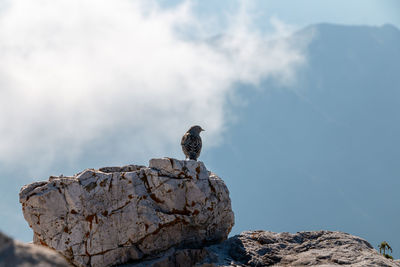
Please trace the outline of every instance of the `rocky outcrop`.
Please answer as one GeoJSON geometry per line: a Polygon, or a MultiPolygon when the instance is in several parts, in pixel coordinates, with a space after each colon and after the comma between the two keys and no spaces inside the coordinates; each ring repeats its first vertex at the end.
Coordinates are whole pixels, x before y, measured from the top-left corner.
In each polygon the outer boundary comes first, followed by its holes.
{"type": "Polygon", "coordinates": [[[215,244],[225,240],[234,223],[234,219],[228,189],[220,178],[207,170],[202,162],[192,161],[181,161],[174,159],[164,158],[150,160],[149,167],[131,165],[123,167],[110,167],[97,170],[88,169],[71,177],[50,177],[48,181],[38,182],[22,187],[20,194],[20,200],[25,218],[34,232],[34,242],[57,250],[77,266],[109,266],[126,262],[146,259],[172,249],[187,248],[200,248],[206,245],[215,244]]]}
{"type": "Polygon", "coordinates": [[[17,266],[22,261],[33,262],[38,266],[67,266],[64,258],[44,246],[55,249],[76,266],[107,266],[116,265],[128,267],[138,267],[151,266],[155,267],[194,266],[200,267],[223,266],[332,266],[336,265],[357,266],[400,266],[400,262],[388,259],[379,254],[368,242],[358,237],[340,232],[323,231],[301,232],[294,234],[263,231],[247,231],[226,240],[234,221],[228,189],[220,178],[207,170],[202,162],[192,161],[183,161],[167,158],[150,160],[149,167],[134,165],[119,167],[106,167],[98,170],[88,169],[71,177],[50,177],[48,181],[38,182],[22,187],[20,194],[20,200],[25,218],[34,232],[34,243],[42,246],[19,244],[0,234],[0,266],[17,266]]]}
{"type": "Polygon", "coordinates": [[[50,249],[32,244],[25,244],[21,242],[15,241],[0,232],[0,267],[66,267],[70,266],[66,260],[60,255],[56,252],[50,249]]]}
{"type": "Polygon", "coordinates": [[[386,258],[381,255],[365,240],[355,236],[341,232],[321,231],[303,232],[299,232],[295,234],[285,233],[276,233],[265,231],[247,231],[231,238],[220,244],[211,246],[201,249],[184,249],[172,250],[167,253],[163,254],[160,258],[135,264],[123,265],[125,267],[163,266],[163,267],[186,266],[208,267],[215,266],[329,266],[343,265],[355,267],[372,266],[400,267],[400,262],[391,260],[386,258]]]}

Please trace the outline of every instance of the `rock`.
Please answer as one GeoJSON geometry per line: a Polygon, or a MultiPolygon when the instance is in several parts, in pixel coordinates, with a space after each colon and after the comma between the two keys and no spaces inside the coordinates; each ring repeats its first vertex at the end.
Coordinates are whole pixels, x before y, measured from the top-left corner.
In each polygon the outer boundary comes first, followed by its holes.
{"type": "MultiPolygon", "coordinates": [[[[299,232],[295,234],[263,231],[247,231],[226,240],[234,221],[228,189],[220,178],[207,170],[202,162],[164,158],[150,160],[149,167],[133,165],[121,167],[105,167],[98,170],[88,169],[71,177],[50,177],[48,181],[34,183],[23,187],[20,193],[24,216],[34,231],[34,243],[49,247],[58,251],[76,266],[106,266],[117,265],[127,267],[140,267],[151,266],[155,267],[194,266],[200,267],[233,266],[331,266],[335,265],[358,266],[400,266],[400,261],[387,259],[381,255],[365,240],[355,236],[341,232],[321,231],[299,232]]],[[[13,253],[20,256],[6,266],[18,266],[16,260],[24,258],[25,252],[18,252],[17,247],[32,251],[36,250],[55,254],[52,250],[37,246],[25,244],[18,244],[6,237],[0,236],[0,267],[3,259],[13,253]]],[[[48,263],[52,256],[36,256],[31,258],[42,264],[38,266],[66,266],[64,262],[48,263]]]]}
{"type": "Polygon", "coordinates": [[[32,244],[26,244],[13,240],[0,232],[0,267],[11,267],[9,266],[18,267],[66,267],[71,266],[61,255],[54,251],[45,247],[32,244]]]}
{"type": "Polygon", "coordinates": [[[130,261],[145,260],[172,249],[183,248],[200,248],[206,245],[219,243],[226,239],[234,223],[234,219],[228,189],[220,178],[207,170],[202,162],[194,161],[183,161],[167,158],[150,160],[149,167],[131,165],[123,167],[108,167],[97,170],[88,169],[71,177],[50,177],[49,181],[39,182],[24,186],[20,192],[20,200],[25,218],[34,232],[34,243],[50,247],[58,251],[77,266],[110,266],[130,261]]]}
{"type": "MultiPolygon", "coordinates": [[[[322,231],[300,232],[295,234],[285,233],[276,233],[265,231],[247,231],[225,242],[225,253],[232,261],[251,266],[266,266],[270,265],[291,266],[329,266],[333,265],[360,266],[400,266],[378,254],[368,242],[358,237],[342,232],[322,231]]],[[[219,246],[214,246],[210,250],[218,250],[219,246]]],[[[220,254],[219,259],[222,259],[220,254]]]]}
{"type": "Polygon", "coordinates": [[[196,266],[200,267],[219,266],[326,266],[343,265],[355,267],[370,266],[400,266],[400,262],[387,259],[381,255],[365,240],[347,233],[326,231],[299,232],[295,234],[285,233],[276,233],[265,231],[247,231],[231,238],[222,243],[201,249],[185,249],[172,251],[162,257],[150,261],[127,265],[123,267],[166,266],[196,266]]]}
{"type": "Polygon", "coordinates": [[[175,249],[173,248],[161,254],[157,257],[153,259],[147,260],[142,261],[137,263],[130,263],[117,266],[120,267],[179,267],[202,266],[204,267],[209,266],[218,266],[211,263],[202,263],[206,258],[211,256],[209,251],[205,248],[197,249],[175,249]]]}

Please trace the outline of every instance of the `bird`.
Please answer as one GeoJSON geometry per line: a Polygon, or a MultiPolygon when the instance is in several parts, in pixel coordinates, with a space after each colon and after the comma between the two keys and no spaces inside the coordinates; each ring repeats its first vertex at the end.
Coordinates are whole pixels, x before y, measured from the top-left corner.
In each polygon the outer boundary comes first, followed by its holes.
{"type": "Polygon", "coordinates": [[[194,160],[196,161],[200,154],[202,146],[202,141],[200,136],[200,132],[205,130],[200,127],[201,126],[196,125],[191,127],[190,128],[183,136],[181,142],[182,150],[186,157],[186,159],[194,160]]]}

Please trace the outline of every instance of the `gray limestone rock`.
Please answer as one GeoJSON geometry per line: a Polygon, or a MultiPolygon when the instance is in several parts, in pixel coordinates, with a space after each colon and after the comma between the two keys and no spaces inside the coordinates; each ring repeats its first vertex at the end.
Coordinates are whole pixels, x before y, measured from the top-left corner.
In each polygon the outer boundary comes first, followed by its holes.
{"type": "Polygon", "coordinates": [[[54,251],[45,247],[32,244],[25,244],[21,242],[13,240],[0,232],[0,267],[57,267],[66,267],[71,266],[61,255],[54,251]]]}
{"type": "Polygon", "coordinates": [[[154,260],[128,265],[124,265],[124,267],[187,266],[207,267],[226,266],[321,266],[333,266],[342,265],[354,267],[375,266],[400,267],[399,261],[387,259],[381,255],[365,240],[347,233],[326,231],[299,232],[295,234],[285,233],[276,233],[265,231],[248,231],[230,238],[222,243],[199,249],[184,249],[171,251],[154,260]]]}
{"type": "Polygon", "coordinates": [[[203,163],[190,160],[184,161],[168,158],[150,160],[150,167],[131,165],[123,167],[108,167],[97,170],[88,169],[71,177],[51,177],[48,181],[38,182],[24,186],[20,192],[20,200],[25,218],[34,232],[34,242],[57,250],[77,266],[109,266],[131,261],[147,259],[174,248],[200,248],[206,245],[219,243],[226,239],[234,223],[234,219],[228,189],[220,178],[207,170],[203,163]]]}
{"type": "MultiPolygon", "coordinates": [[[[149,167],[133,165],[121,167],[105,167],[98,170],[88,169],[71,177],[50,177],[48,181],[34,183],[23,187],[20,193],[24,216],[34,231],[34,243],[49,247],[56,250],[77,266],[113,266],[138,267],[151,266],[155,267],[194,266],[200,267],[223,266],[330,266],[343,265],[355,267],[368,266],[387,266],[400,267],[400,261],[387,259],[381,255],[365,240],[347,233],[326,231],[299,232],[295,234],[263,231],[246,231],[225,241],[234,223],[234,219],[228,189],[220,178],[207,170],[202,162],[192,161],[183,161],[167,158],[150,160],[149,167]]],[[[25,255],[21,249],[30,250],[47,250],[42,247],[26,244],[17,244],[9,238],[0,235],[0,267],[6,255],[11,255],[10,251],[17,255],[25,255]]],[[[49,258],[38,256],[37,260],[38,266],[66,266],[64,262],[48,265],[49,258]]],[[[48,253],[56,253],[48,249],[48,253]]]]}
{"type": "Polygon", "coordinates": [[[232,265],[232,262],[249,266],[326,266],[343,265],[356,267],[357,266],[400,266],[392,260],[387,259],[380,255],[368,242],[363,239],[343,232],[321,231],[299,232],[294,234],[288,233],[276,233],[265,231],[247,231],[226,241],[223,246],[211,246],[210,251],[224,251],[218,255],[219,262],[223,262],[223,258],[228,257],[230,262],[228,266],[232,265]]]}

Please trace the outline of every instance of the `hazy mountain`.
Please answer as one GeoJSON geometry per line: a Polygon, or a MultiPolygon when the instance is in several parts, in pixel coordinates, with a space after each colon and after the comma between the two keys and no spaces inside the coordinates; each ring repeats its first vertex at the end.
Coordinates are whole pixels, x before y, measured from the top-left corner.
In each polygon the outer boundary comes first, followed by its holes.
{"type": "Polygon", "coordinates": [[[301,69],[296,84],[285,88],[270,81],[263,82],[263,90],[249,93],[248,89],[238,88],[239,95],[247,102],[247,106],[234,110],[239,114],[238,120],[227,133],[224,145],[205,154],[203,158],[207,166],[224,178],[230,190],[236,217],[234,233],[251,228],[275,231],[291,231],[327,229],[344,231],[364,237],[375,246],[385,239],[393,248],[393,256],[400,258],[400,68],[400,30],[390,25],[375,27],[320,24],[306,28],[295,35],[294,42],[299,36],[312,35],[312,40],[307,48],[307,66],[301,69]],[[257,206],[258,213],[252,213],[249,206],[257,206]]]}

